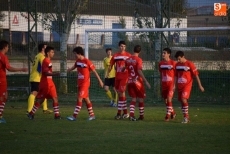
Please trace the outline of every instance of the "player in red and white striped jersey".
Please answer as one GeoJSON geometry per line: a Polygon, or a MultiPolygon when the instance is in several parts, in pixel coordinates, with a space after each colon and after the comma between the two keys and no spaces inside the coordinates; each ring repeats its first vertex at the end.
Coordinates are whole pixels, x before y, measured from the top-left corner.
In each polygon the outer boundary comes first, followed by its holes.
{"type": "Polygon", "coordinates": [[[172,98],[173,98],[175,87],[175,83],[174,79],[175,73],[175,68],[176,62],[170,59],[171,51],[171,49],[169,48],[164,48],[162,54],[162,58],[163,60],[159,62],[159,68],[161,83],[161,93],[162,97],[165,101],[166,107],[166,112],[165,121],[169,121],[170,118],[173,119],[176,117],[176,114],[173,108],[172,98]]]}
{"type": "Polygon", "coordinates": [[[198,74],[199,74],[197,69],[193,62],[190,61],[185,58],[184,54],[185,53],[181,51],[177,51],[175,55],[176,60],[177,58],[176,70],[175,74],[177,83],[178,93],[178,100],[181,102],[182,106],[182,110],[184,117],[184,121],[183,119],[182,123],[188,123],[189,121],[188,105],[188,101],[192,87],[193,79],[193,75],[196,79],[198,84],[199,89],[203,92],[204,92],[204,89],[202,85],[198,74]]]}
{"type": "Polygon", "coordinates": [[[125,60],[131,56],[131,54],[126,51],[126,45],[125,41],[120,41],[119,44],[120,51],[114,54],[112,58],[111,58],[109,71],[110,73],[111,68],[115,65],[116,76],[115,77],[115,88],[118,94],[118,109],[117,114],[115,117],[115,119],[128,118],[129,116],[128,112],[127,111],[127,105],[125,93],[127,81],[128,79],[128,74],[127,70],[123,71],[123,69],[125,66],[125,60]],[[123,114],[121,117],[121,113],[123,110],[123,114]]]}

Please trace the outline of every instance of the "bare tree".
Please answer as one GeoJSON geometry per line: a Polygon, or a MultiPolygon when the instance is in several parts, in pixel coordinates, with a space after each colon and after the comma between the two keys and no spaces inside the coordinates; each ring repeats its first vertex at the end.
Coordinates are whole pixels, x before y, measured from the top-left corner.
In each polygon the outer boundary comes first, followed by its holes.
{"type": "Polygon", "coordinates": [[[87,9],[88,1],[89,0],[40,0],[36,2],[39,6],[43,6],[45,8],[42,8],[38,9],[43,11],[33,11],[33,8],[31,13],[33,17],[33,19],[37,19],[37,22],[43,25],[45,30],[46,29],[51,31],[55,31],[59,34],[60,38],[60,71],[61,75],[60,82],[60,87],[59,91],[63,93],[67,93],[67,43],[71,31],[71,27],[76,20],[80,18],[82,11],[87,9]]]}
{"type": "MultiPolygon", "coordinates": [[[[5,17],[6,15],[4,13],[0,12],[0,20],[1,22],[5,21],[5,17]]],[[[0,25],[0,40],[2,37],[2,33],[3,33],[2,29],[2,25],[0,25]]]]}

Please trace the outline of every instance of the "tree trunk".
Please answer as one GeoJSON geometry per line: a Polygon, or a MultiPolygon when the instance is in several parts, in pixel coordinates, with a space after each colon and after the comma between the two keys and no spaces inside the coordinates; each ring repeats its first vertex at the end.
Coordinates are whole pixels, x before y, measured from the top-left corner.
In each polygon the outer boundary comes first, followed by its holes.
{"type": "Polygon", "coordinates": [[[60,82],[59,91],[60,93],[64,93],[64,94],[68,93],[67,80],[67,48],[68,34],[62,33],[61,37],[60,52],[60,82]]]}

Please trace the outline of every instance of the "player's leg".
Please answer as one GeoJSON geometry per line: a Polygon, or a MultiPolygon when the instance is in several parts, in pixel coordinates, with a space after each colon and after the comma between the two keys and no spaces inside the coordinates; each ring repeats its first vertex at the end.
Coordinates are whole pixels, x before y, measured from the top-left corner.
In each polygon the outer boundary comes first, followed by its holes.
{"type": "Polygon", "coordinates": [[[28,99],[27,113],[29,113],[32,109],[34,104],[35,98],[38,92],[39,88],[39,82],[30,82],[31,90],[31,92],[28,98],[28,99]]]}
{"type": "Polygon", "coordinates": [[[173,90],[174,89],[169,87],[168,89],[164,91],[164,96],[166,99],[165,98],[166,102],[166,112],[165,121],[169,121],[170,118],[173,119],[176,117],[176,114],[173,108],[172,101],[173,94],[174,94],[173,90]]]}
{"type": "Polygon", "coordinates": [[[7,94],[8,96],[7,91],[7,85],[0,85],[1,86],[0,89],[0,123],[6,123],[5,119],[3,117],[3,113],[7,98],[7,94]]]}
{"type": "Polygon", "coordinates": [[[139,100],[139,116],[138,120],[143,120],[144,118],[144,99],[146,96],[145,87],[144,89],[144,84],[143,83],[141,84],[136,85],[138,90],[137,90],[136,94],[139,100]]]}
{"type": "Polygon", "coordinates": [[[113,87],[114,95],[114,105],[115,103],[114,107],[116,105],[117,107],[118,95],[118,94],[115,88],[116,87],[113,87]]]}
{"type": "Polygon", "coordinates": [[[34,118],[34,114],[35,114],[37,110],[40,106],[44,100],[45,99],[45,95],[43,98],[43,95],[37,95],[35,99],[35,102],[32,109],[27,115],[29,119],[33,120],[34,118]]]}
{"type": "Polygon", "coordinates": [[[60,113],[59,110],[59,105],[57,96],[54,95],[52,96],[53,104],[54,118],[55,119],[61,119],[60,113]]]}
{"type": "Polygon", "coordinates": [[[120,102],[121,101],[123,112],[122,118],[125,119],[125,118],[129,118],[129,115],[127,109],[127,103],[125,91],[126,91],[127,79],[122,79],[120,82],[119,86],[119,90],[121,93],[119,97],[120,102]]]}
{"type": "Polygon", "coordinates": [[[55,85],[54,84],[53,82],[52,84],[49,88],[49,93],[46,95],[48,95],[47,98],[52,98],[53,102],[53,107],[54,115],[54,119],[61,119],[60,113],[59,110],[59,106],[57,94],[55,85]]]}
{"type": "Polygon", "coordinates": [[[77,100],[73,115],[72,116],[68,116],[67,119],[67,120],[74,121],[75,121],[82,107],[82,103],[85,93],[85,88],[81,86],[79,86],[78,89],[77,98],[78,96],[77,100]]]}
{"type": "Polygon", "coordinates": [[[106,94],[110,100],[110,106],[114,105],[113,104],[113,97],[111,92],[109,88],[110,84],[109,78],[105,78],[104,81],[104,89],[106,94]]]}
{"type": "Polygon", "coordinates": [[[115,78],[111,78],[111,85],[113,88],[114,93],[113,98],[113,102],[114,102],[113,106],[116,107],[117,105],[118,98],[118,94],[115,87],[115,78]]]}
{"type": "Polygon", "coordinates": [[[44,101],[47,96],[49,89],[50,88],[45,85],[43,85],[39,87],[39,89],[38,93],[35,98],[35,102],[32,109],[27,115],[31,120],[34,119],[34,115],[37,110],[44,101]]]}
{"type": "Polygon", "coordinates": [[[90,121],[95,119],[95,115],[93,109],[92,103],[89,98],[90,97],[86,97],[85,100],[87,108],[89,115],[88,121],[89,119],[90,121]]]}
{"type": "Polygon", "coordinates": [[[190,87],[187,87],[180,91],[179,94],[180,98],[179,96],[180,99],[179,100],[181,103],[182,107],[181,107],[184,119],[183,119],[182,123],[188,123],[189,121],[189,111],[188,113],[189,109],[188,100],[190,96],[191,89],[191,85],[190,87]]]}
{"type": "Polygon", "coordinates": [[[136,119],[134,115],[135,115],[135,111],[136,101],[136,96],[137,98],[135,88],[133,85],[135,84],[131,83],[128,83],[127,88],[128,93],[131,98],[132,98],[129,106],[130,109],[129,116],[130,121],[136,121],[136,119]]]}

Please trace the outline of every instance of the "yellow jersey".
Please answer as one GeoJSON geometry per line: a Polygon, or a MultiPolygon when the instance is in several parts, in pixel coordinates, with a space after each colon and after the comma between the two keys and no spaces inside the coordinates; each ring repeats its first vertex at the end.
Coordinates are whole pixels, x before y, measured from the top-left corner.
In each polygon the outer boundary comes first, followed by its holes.
{"type": "Polygon", "coordinates": [[[105,70],[104,75],[106,79],[106,77],[110,78],[114,78],[115,76],[115,72],[114,65],[112,68],[109,74],[108,73],[108,69],[110,65],[110,61],[112,57],[113,56],[109,57],[105,57],[103,61],[104,67],[104,72],[105,70]]]}
{"type": "Polygon", "coordinates": [[[35,57],[35,58],[32,65],[32,69],[30,74],[30,78],[29,81],[32,82],[40,82],[41,77],[41,73],[42,63],[45,57],[42,53],[38,53],[35,57]]]}

